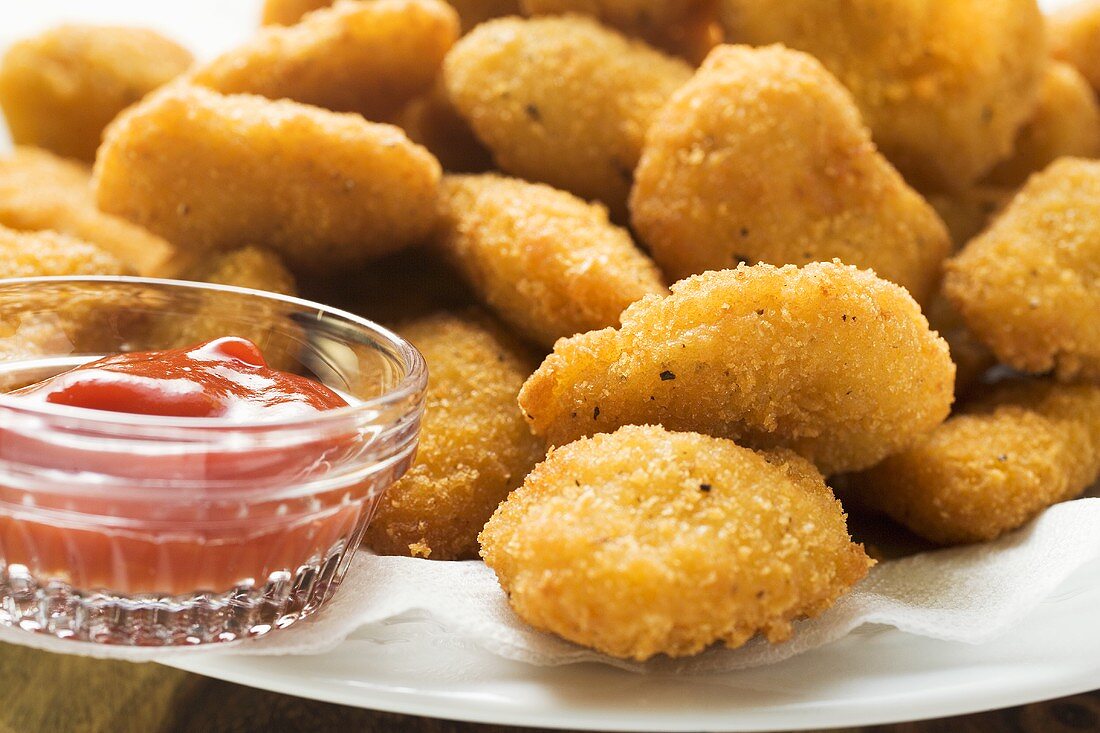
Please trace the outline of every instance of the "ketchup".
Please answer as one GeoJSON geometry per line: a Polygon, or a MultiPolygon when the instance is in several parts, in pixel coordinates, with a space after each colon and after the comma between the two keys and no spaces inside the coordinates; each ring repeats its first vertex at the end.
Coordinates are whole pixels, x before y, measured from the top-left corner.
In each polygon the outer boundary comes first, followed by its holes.
{"type": "Polygon", "coordinates": [[[348,402],[335,392],[316,381],[270,368],[256,344],[244,338],[226,337],[181,349],[118,354],[99,359],[11,393],[15,396],[67,406],[123,413],[177,417],[226,418],[236,421],[291,417],[348,406],[348,402]]]}

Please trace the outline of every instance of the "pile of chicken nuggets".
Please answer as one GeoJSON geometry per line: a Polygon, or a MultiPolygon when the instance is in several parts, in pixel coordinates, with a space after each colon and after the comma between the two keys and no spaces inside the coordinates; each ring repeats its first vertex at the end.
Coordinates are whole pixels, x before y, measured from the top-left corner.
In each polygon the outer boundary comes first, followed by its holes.
{"type": "MultiPolygon", "coordinates": [[[[196,61],[174,42],[144,29],[64,25],[10,46],[0,62],[0,105],[17,148],[0,161],[0,276],[133,273],[227,283],[327,300],[393,326],[424,353],[431,372],[418,462],[386,495],[365,540],[373,551],[439,560],[483,559],[496,573],[516,613],[533,626],[617,657],[685,656],[719,643],[735,648],[756,635],[782,643],[797,620],[824,612],[875,564],[852,537],[839,498],[939,545],[985,542],[1024,525],[1051,504],[1078,497],[1100,478],[1100,159],[1100,0],[1044,18],[1034,0],[342,0],[267,0],[255,37],[211,60],[196,61]]],[[[194,340],[222,335],[218,312],[207,308],[175,338],[194,340]]]]}

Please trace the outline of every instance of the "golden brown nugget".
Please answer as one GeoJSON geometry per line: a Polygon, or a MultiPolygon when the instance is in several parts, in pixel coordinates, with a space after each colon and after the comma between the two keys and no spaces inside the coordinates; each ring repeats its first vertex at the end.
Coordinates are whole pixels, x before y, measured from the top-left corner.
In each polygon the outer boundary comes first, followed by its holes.
{"type": "Polygon", "coordinates": [[[47,276],[99,275],[122,275],[130,272],[124,263],[96,245],[60,233],[48,231],[22,232],[0,226],[0,278],[13,278],[47,276]]]}
{"type": "Polygon", "coordinates": [[[396,123],[403,128],[412,141],[427,148],[440,162],[445,171],[464,173],[472,173],[488,171],[494,167],[491,154],[481,143],[450,101],[440,80],[430,92],[409,104],[397,118],[396,123]]]}
{"type": "Polygon", "coordinates": [[[671,297],[648,296],[623,312],[621,329],[610,328],[561,340],[524,386],[519,401],[535,433],[557,445],[629,424],[656,424],[729,438],[753,448],[787,447],[812,460],[825,475],[870,467],[886,456],[915,444],[949,415],[955,371],[946,343],[930,330],[918,306],[904,290],[869,273],[835,262],[777,268],[766,264],[704,273],[673,285],[671,297]]]}
{"type": "Polygon", "coordinates": [[[1071,156],[1093,158],[1100,156],[1100,103],[1085,78],[1070,65],[1053,61],[1048,67],[1041,89],[1038,105],[1033,115],[1018,135],[1012,156],[998,163],[984,179],[988,184],[1018,187],[1033,173],[1041,170],[1059,157],[1071,156]]]}
{"type": "Polygon", "coordinates": [[[262,8],[261,22],[265,25],[292,25],[298,23],[307,14],[315,10],[333,5],[333,0],[264,0],[262,8]]]}
{"type": "Polygon", "coordinates": [[[187,50],[154,31],[136,28],[82,25],[63,25],[12,45],[0,61],[0,105],[16,145],[34,145],[65,156],[90,162],[94,160],[104,127],[121,111],[158,87],[186,71],[193,59],[187,50]]]}
{"type": "Polygon", "coordinates": [[[632,41],[582,15],[531,19],[505,18],[482,24],[455,45],[443,65],[448,96],[505,172],[527,179],[544,182],[590,200],[605,202],[617,220],[623,218],[633,172],[649,122],[675,89],[691,77],[691,67],[640,42],[632,41]]]}
{"type": "Polygon", "coordinates": [[[1075,67],[1088,81],[1094,90],[1100,90],[1100,0],[1080,0],[1049,15],[1047,24],[1052,54],[1075,67]]]}
{"type": "Polygon", "coordinates": [[[1053,370],[1057,378],[1100,380],[1100,201],[1100,162],[1063,158],[1032,178],[989,227],[946,264],[945,293],[962,315],[971,331],[1004,363],[1023,372],[1044,373],[1053,370]]]}
{"type": "Polygon", "coordinates": [[[96,198],[101,209],[124,217],[194,252],[235,248],[248,241],[277,251],[294,271],[321,273],[356,266],[425,238],[433,227],[440,169],[438,162],[424,149],[411,143],[397,127],[371,123],[354,114],[339,114],[287,101],[271,101],[254,95],[221,95],[199,87],[175,84],[127,111],[109,128],[95,168],[96,198]]]}
{"type": "Polygon", "coordinates": [[[646,139],[631,198],[632,225],[671,280],[710,270],[735,267],[740,261],[798,265],[835,258],[866,269],[907,288],[922,303],[938,281],[940,264],[950,251],[949,233],[931,206],[917,194],[876,150],[849,94],[816,60],[805,54],[776,46],[760,49],[722,45],[710,54],[700,71],[675,94],[654,120],[646,139]]]}
{"type": "Polygon", "coordinates": [[[176,251],[168,242],[121,218],[103,213],[96,208],[89,169],[81,164],[60,158],[46,151],[28,147],[17,147],[13,153],[0,157],[0,225],[23,231],[53,230],[92,243],[116,257],[139,275],[169,277],[178,274],[181,263],[176,251]]]}
{"type": "Polygon", "coordinates": [[[464,277],[475,293],[505,321],[530,340],[547,348],[563,337],[618,324],[619,314],[629,305],[647,295],[668,293],[653,262],[636,248],[628,233],[610,223],[605,208],[542,184],[535,184],[492,174],[444,177],[440,202],[438,248],[464,277]]]}
{"type": "Polygon", "coordinates": [[[529,624],[613,656],[643,661],[659,653],[675,657],[694,655],[718,641],[734,649],[759,633],[775,644],[791,637],[793,620],[822,613],[866,574],[873,561],[849,537],[844,512],[812,464],[787,451],[759,454],[723,439],[647,426],[627,428],[572,443],[553,451],[495,513],[481,534],[482,554],[507,593],[512,607],[529,624]]]}
{"type": "Polygon", "coordinates": [[[781,43],[814,55],[851,91],[882,152],[917,188],[956,190],[974,182],[1011,151],[1018,130],[1032,114],[1047,60],[1043,19],[1035,0],[821,0],[811,3],[791,3],[768,0],[719,0],[720,13],[730,40],[753,44],[781,43]]]}
{"type": "Polygon", "coordinates": [[[1100,385],[1068,385],[1038,380],[1027,383],[1004,384],[977,404],[947,421],[920,445],[893,456],[858,478],[861,496],[924,538],[942,544],[958,544],[991,540],[1026,523],[1050,505],[1077,497],[1100,478],[1100,385]]]}
{"type": "Polygon", "coordinates": [[[929,195],[928,200],[947,226],[955,250],[961,249],[971,239],[984,230],[994,217],[1012,198],[1016,189],[1009,187],[978,184],[959,191],[946,193],[942,192],[929,195]]]}
{"type": "Polygon", "coordinates": [[[713,18],[713,2],[709,0],[519,0],[524,13],[530,15],[552,15],[575,13],[594,17],[601,22],[626,34],[642,38],[653,44],[674,52],[689,49],[700,34],[700,28],[713,18]]]}
{"type": "Polygon", "coordinates": [[[410,472],[386,493],[366,535],[365,545],[382,554],[422,556],[437,560],[467,559],[477,556],[477,535],[498,505],[545,455],[545,445],[529,433],[515,397],[534,364],[532,356],[491,321],[471,310],[460,315],[438,314],[401,326],[398,331],[423,353],[431,373],[417,459],[410,472]]]}
{"type": "Polygon", "coordinates": [[[276,99],[284,98],[342,112],[358,112],[370,120],[387,121],[416,96],[427,91],[436,77],[445,54],[457,38],[459,27],[456,12],[442,0],[373,0],[369,2],[343,0],[332,7],[314,12],[294,26],[265,28],[247,42],[189,73],[188,80],[226,94],[249,93],[276,99]]]}

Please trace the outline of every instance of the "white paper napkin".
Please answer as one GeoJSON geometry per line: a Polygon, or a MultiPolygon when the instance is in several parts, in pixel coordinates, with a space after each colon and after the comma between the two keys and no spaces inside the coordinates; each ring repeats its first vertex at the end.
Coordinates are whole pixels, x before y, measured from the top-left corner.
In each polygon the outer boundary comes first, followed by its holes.
{"type": "Polygon", "coordinates": [[[261,639],[203,648],[126,648],[67,641],[11,629],[0,629],[0,640],[60,652],[141,661],[160,660],[187,654],[239,654],[262,655],[317,654],[333,648],[356,630],[412,613],[431,619],[460,641],[471,643],[503,657],[542,666],[597,661],[635,672],[672,671],[689,674],[715,673],[774,663],[839,639],[863,624],[885,624],[913,634],[964,643],[982,643],[1008,631],[1079,568],[1100,558],[1100,498],[1088,498],[1055,506],[1025,528],[990,544],[924,553],[878,564],[864,581],[820,618],[799,622],[790,642],[773,646],[757,638],[738,650],[715,648],[688,660],[656,659],[642,665],[613,659],[529,628],[511,612],[491,570],[479,562],[450,563],[359,554],[337,596],[319,616],[261,639]]]}

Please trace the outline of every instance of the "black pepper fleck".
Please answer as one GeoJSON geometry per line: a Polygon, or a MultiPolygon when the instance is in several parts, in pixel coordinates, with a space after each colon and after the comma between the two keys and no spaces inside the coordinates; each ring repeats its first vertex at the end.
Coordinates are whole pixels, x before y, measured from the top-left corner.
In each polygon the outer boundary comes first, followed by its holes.
{"type": "Polygon", "coordinates": [[[595,406],[593,410],[593,418],[594,420],[598,419],[598,418],[600,414],[600,410],[599,406],[595,406]]]}
{"type": "Polygon", "coordinates": [[[672,372],[668,370],[663,371],[659,374],[661,381],[668,381],[676,379],[676,375],[672,372]]]}
{"type": "Polygon", "coordinates": [[[705,493],[707,493],[711,491],[712,487],[710,484],[700,484],[699,486],[699,490],[705,493]]]}
{"type": "Polygon", "coordinates": [[[541,114],[537,106],[531,104],[525,105],[525,112],[530,119],[536,122],[541,122],[541,114]]]}

